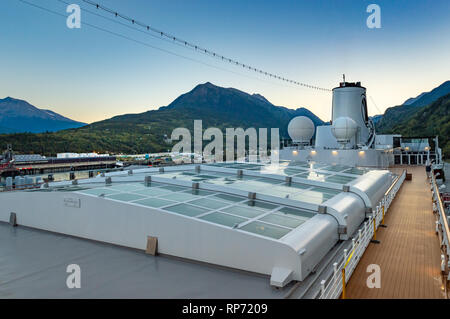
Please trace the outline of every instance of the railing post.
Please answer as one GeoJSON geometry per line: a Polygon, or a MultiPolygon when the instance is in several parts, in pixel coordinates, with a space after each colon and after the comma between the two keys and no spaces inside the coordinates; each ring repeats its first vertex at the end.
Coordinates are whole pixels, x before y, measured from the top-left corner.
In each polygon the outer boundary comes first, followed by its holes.
{"type": "Polygon", "coordinates": [[[380,242],[379,240],[378,242],[376,235],[377,235],[376,232],[376,219],[374,218],[372,219],[373,225],[373,239],[371,241],[372,243],[379,244],[380,242]]]}
{"type": "Polygon", "coordinates": [[[342,270],[342,299],[346,299],[346,284],[345,279],[346,281],[345,270],[345,266],[342,270]]]}
{"type": "Polygon", "coordinates": [[[325,294],[325,285],[326,281],[324,280],[322,280],[321,283],[321,296],[323,297],[325,294]]]}
{"type": "Polygon", "coordinates": [[[364,224],[364,234],[367,234],[368,232],[368,226],[369,222],[367,220],[364,224]]]}
{"type": "Polygon", "coordinates": [[[380,225],[380,227],[386,228],[387,226],[385,224],[385,206],[387,202],[386,198],[388,197],[384,196],[382,202],[382,208],[381,206],[382,214],[382,221],[380,225]]]}

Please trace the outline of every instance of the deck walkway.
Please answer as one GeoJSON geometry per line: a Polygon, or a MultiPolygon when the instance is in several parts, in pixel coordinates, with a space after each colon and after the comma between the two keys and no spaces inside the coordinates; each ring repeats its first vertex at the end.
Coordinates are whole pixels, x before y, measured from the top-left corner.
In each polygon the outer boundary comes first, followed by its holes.
{"type": "MultiPolygon", "coordinates": [[[[439,239],[435,233],[435,218],[432,212],[432,204],[430,187],[427,181],[424,167],[412,167],[407,167],[408,172],[413,174],[412,181],[405,181],[390,207],[385,219],[388,228],[379,228],[377,232],[377,239],[382,242],[378,244],[370,244],[359,263],[347,285],[347,298],[445,298],[441,286],[440,257],[439,239]],[[378,264],[381,269],[381,288],[368,288],[366,284],[367,277],[371,274],[366,272],[367,266],[371,264],[378,264]]],[[[402,167],[394,167],[393,171],[401,172],[402,167]]]]}

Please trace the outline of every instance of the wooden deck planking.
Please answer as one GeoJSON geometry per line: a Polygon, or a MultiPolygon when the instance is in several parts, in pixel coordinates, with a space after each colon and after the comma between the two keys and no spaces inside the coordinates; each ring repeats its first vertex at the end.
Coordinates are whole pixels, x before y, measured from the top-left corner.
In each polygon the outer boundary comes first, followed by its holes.
{"type": "MultiPolygon", "coordinates": [[[[432,204],[430,187],[427,181],[424,167],[413,167],[409,166],[407,171],[413,174],[413,181],[405,181],[385,217],[385,222],[389,228],[379,228],[377,232],[377,239],[381,241],[379,245],[371,243],[364,254],[347,285],[347,298],[445,298],[441,289],[440,256],[439,240],[435,232],[435,218],[432,212],[432,204]],[[381,271],[381,288],[367,288],[366,281],[369,275],[366,271],[369,264],[379,264],[381,271]]],[[[397,167],[391,170],[400,173],[403,168],[397,167]]]]}

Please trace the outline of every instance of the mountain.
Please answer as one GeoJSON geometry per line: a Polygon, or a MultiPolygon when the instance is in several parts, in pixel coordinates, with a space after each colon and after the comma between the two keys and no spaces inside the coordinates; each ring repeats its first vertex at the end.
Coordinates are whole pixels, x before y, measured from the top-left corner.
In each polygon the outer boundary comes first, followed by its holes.
{"type": "Polygon", "coordinates": [[[29,132],[36,133],[49,131],[51,132],[71,128],[77,128],[85,125],[85,123],[77,122],[49,110],[39,109],[25,101],[8,97],[4,99],[0,99],[0,133],[10,133],[29,132]]]}
{"type": "Polygon", "coordinates": [[[450,158],[450,94],[449,94],[440,98],[426,107],[419,108],[419,110],[413,114],[402,120],[400,120],[391,127],[386,133],[398,133],[404,136],[439,136],[439,145],[442,149],[446,159],[450,158]]]}
{"type": "Polygon", "coordinates": [[[92,151],[114,153],[140,153],[166,151],[173,146],[164,142],[164,135],[170,137],[173,130],[178,127],[185,127],[192,131],[194,120],[202,120],[204,129],[215,126],[225,132],[225,128],[280,128],[280,135],[287,138],[287,125],[293,117],[302,115],[307,116],[317,125],[326,125],[321,119],[305,108],[292,109],[274,105],[261,95],[257,94],[252,95],[236,89],[219,87],[208,82],[197,86],[189,92],[180,96],[167,106],[160,107],[159,109],[137,114],[125,114],[78,128],[51,133],[33,134],[18,134],[0,135],[0,146],[11,142],[16,151],[30,153],[40,153],[44,155],[50,155],[60,152],[85,152],[92,151]]]}
{"type": "Polygon", "coordinates": [[[401,122],[411,119],[413,115],[424,107],[434,102],[440,98],[450,93],[450,81],[446,81],[436,88],[429,92],[424,92],[418,95],[417,97],[408,99],[403,105],[396,106],[388,108],[385,112],[383,116],[375,121],[374,122],[376,126],[377,132],[384,133],[391,132],[393,127],[401,122]]]}
{"type": "Polygon", "coordinates": [[[441,97],[446,95],[450,93],[450,81],[447,81],[442,84],[431,91],[429,92],[424,92],[419,95],[415,98],[411,98],[406,101],[403,105],[419,106],[424,106],[428,105],[432,103],[441,97]]]}
{"type": "Polygon", "coordinates": [[[376,124],[382,119],[383,115],[381,114],[377,115],[375,115],[370,117],[372,120],[374,124],[376,124]]]}
{"type": "Polygon", "coordinates": [[[410,98],[403,103],[403,105],[410,105],[422,97],[426,94],[428,93],[426,92],[424,92],[422,93],[416,97],[414,98],[410,98]]]}
{"type": "Polygon", "coordinates": [[[415,107],[411,105],[399,105],[401,106],[396,106],[388,108],[385,112],[381,119],[378,120],[375,124],[377,132],[382,133],[386,133],[391,131],[394,126],[404,120],[408,119],[422,108],[415,107]]]}

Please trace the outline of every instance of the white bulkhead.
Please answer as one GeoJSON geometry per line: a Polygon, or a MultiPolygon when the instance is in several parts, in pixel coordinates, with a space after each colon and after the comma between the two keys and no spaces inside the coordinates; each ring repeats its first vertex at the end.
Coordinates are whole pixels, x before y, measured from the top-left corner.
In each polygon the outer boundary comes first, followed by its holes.
{"type": "Polygon", "coordinates": [[[354,138],[349,141],[350,145],[347,145],[348,148],[352,148],[358,145],[367,145],[370,136],[369,121],[367,110],[366,93],[366,89],[360,85],[360,82],[354,83],[342,82],[339,87],[333,89],[332,108],[332,126],[341,122],[343,120],[336,121],[340,118],[347,118],[353,121],[357,127],[354,138]]]}

